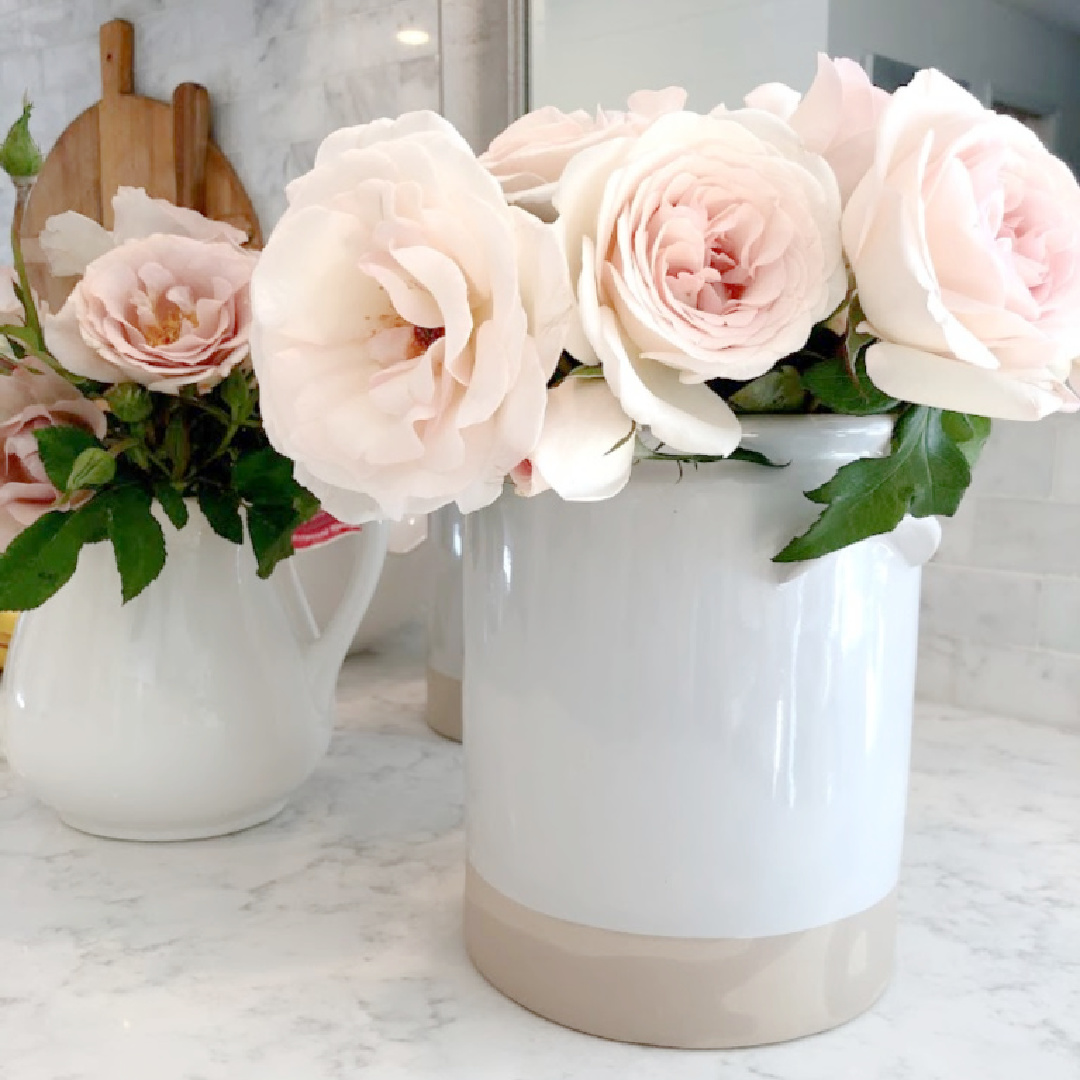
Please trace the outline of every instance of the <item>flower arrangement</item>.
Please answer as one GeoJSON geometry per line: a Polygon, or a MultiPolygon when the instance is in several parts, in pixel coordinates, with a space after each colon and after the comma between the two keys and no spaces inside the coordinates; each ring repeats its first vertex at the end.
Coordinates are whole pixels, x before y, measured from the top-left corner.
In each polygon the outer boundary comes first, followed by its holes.
{"type": "Polygon", "coordinates": [[[337,131],[322,143],[312,170],[288,186],[289,207],[258,258],[238,230],[127,188],[115,195],[113,232],[71,212],[50,220],[41,241],[53,273],[80,277],[60,312],[43,311],[32,294],[19,248],[20,216],[41,157],[28,133],[28,105],[0,152],[19,193],[12,235],[15,268],[0,274],[0,609],[38,606],[73,574],[83,544],[111,540],[127,600],[159,574],[166,554],[162,520],[183,528],[193,500],[220,536],[252,544],[263,577],[292,552],[293,531],[321,510],[348,524],[427,513],[453,501],[467,513],[498,499],[508,482],[523,497],[549,490],[572,501],[616,496],[641,458],[696,464],[729,458],[776,466],[742,444],[742,418],[762,413],[888,415],[895,421],[889,454],[850,463],[806,497],[824,506],[818,521],[774,556],[779,561],[809,560],[894,528],[905,518],[955,513],[994,418],[1033,420],[1080,406],[1069,384],[1080,349],[1080,185],[1019,121],[995,114],[942,74],[925,70],[891,96],[873,86],[855,62],[824,58],[805,97],[778,83],[758,87],[740,108],[691,113],[679,88],[633,94],[625,111],[534,111],[513,124],[478,158],[448,122],[426,111],[337,131]]]}
{"type": "Polygon", "coordinates": [[[335,516],[353,522],[429,511],[454,500],[467,513],[499,498],[508,478],[522,496],[551,489],[568,500],[604,499],[619,492],[642,457],[694,462],[757,457],[741,445],[743,417],[764,413],[888,414],[895,422],[889,454],[848,464],[807,497],[825,508],[814,525],[775,556],[781,562],[811,559],[894,528],[904,518],[955,513],[994,418],[1032,420],[1080,406],[1068,384],[1080,349],[1080,188],[1067,168],[1016,120],[993,113],[941,73],[926,70],[891,96],[873,86],[855,62],[824,58],[805,97],[777,83],[755,89],[743,108],[692,113],[679,89],[633,95],[625,112],[572,113],[544,108],[515,121],[478,159],[452,127],[433,113],[416,113],[335,132],[321,145],[313,170],[289,185],[289,206],[252,275],[253,355],[268,438],[296,464],[295,476],[335,516]]]}
{"type": "Polygon", "coordinates": [[[0,609],[25,610],[41,605],[72,576],[82,545],[108,540],[113,546],[125,601],[137,595],[161,572],[167,554],[163,520],[182,529],[195,503],[218,534],[240,545],[248,534],[263,577],[292,552],[292,532],[320,510],[317,499],[293,480],[291,463],[270,447],[260,419],[258,389],[250,362],[251,305],[250,283],[257,256],[243,246],[247,238],[240,230],[125,187],[113,198],[114,230],[71,212],[50,219],[40,240],[53,274],[80,276],[62,309],[49,313],[33,294],[21,252],[20,221],[40,158],[28,131],[29,104],[0,150],[0,163],[16,183],[17,201],[12,236],[14,268],[0,271],[0,450],[0,609]]]}

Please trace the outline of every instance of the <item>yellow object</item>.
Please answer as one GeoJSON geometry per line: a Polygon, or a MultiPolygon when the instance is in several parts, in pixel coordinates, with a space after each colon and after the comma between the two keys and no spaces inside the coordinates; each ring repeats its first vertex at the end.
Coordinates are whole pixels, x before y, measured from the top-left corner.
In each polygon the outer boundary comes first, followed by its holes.
{"type": "Polygon", "coordinates": [[[19,612],[0,612],[0,669],[2,669],[5,661],[9,644],[19,616],[19,612]]]}

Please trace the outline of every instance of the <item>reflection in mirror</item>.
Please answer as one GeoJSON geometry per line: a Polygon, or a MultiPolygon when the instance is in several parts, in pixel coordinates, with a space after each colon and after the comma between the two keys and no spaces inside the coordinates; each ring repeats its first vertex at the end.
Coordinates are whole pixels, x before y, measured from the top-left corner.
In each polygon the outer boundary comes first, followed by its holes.
{"type": "Polygon", "coordinates": [[[746,92],[765,81],[781,81],[800,88],[807,86],[814,73],[816,52],[827,51],[828,0],[554,0],[529,0],[529,106],[555,105],[563,109],[623,108],[629,94],[638,89],[680,85],[689,90],[688,107],[705,112],[721,102],[737,108],[746,92]]]}
{"type": "Polygon", "coordinates": [[[876,84],[893,91],[920,68],[936,67],[966,87],[985,104],[1018,118],[1075,168],[1080,159],[1080,0],[838,0],[510,0],[511,9],[526,12],[527,46],[513,55],[527,55],[528,108],[555,105],[564,110],[624,107],[630,92],[680,84],[689,91],[688,108],[704,112],[721,103],[737,109],[746,93],[763,82],[782,82],[801,91],[812,82],[816,52],[853,58],[866,67],[876,84]]]}

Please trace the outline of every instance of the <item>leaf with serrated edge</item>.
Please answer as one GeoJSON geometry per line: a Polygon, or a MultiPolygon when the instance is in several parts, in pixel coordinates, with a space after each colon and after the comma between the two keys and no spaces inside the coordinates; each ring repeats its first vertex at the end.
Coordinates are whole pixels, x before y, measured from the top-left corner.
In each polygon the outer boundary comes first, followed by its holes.
{"type": "Polygon", "coordinates": [[[289,508],[278,505],[250,506],[247,511],[247,524],[258,566],[258,577],[268,578],[278,563],[293,554],[292,536],[295,529],[301,523],[296,513],[289,508]]]}
{"type": "Polygon", "coordinates": [[[106,512],[99,498],[94,498],[77,510],[49,512],[18,534],[0,556],[0,610],[27,611],[39,606],[54,595],[70,578],[76,569],[79,552],[84,544],[106,539],[106,512]]]}
{"type": "Polygon", "coordinates": [[[870,380],[866,372],[865,359],[861,357],[856,363],[854,377],[843,361],[838,359],[823,361],[813,365],[802,374],[803,383],[813,396],[823,405],[834,412],[850,415],[873,415],[891,411],[900,407],[900,402],[882,393],[870,380]]]}
{"type": "Polygon", "coordinates": [[[296,496],[299,486],[293,478],[293,465],[292,461],[268,447],[244,454],[233,467],[233,486],[243,499],[255,503],[289,503],[296,496]]]}
{"type": "Polygon", "coordinates": [[[773,560],[779,562],[793,562],[816,558],[841,549],[867,537],[889,533],[909,514],[919,518],[934,515],[953,516],[971,480],[971,470],[963,451],[945,432],[941,410],[911,406],[898,418],[890,455],[880,458],[864,458],[843,466],[829,482],[805,494],[811,500],[827,507],[806,533],[790,542],[773,560]]]}
{"type": "Polygon", "coordinates": [[[34,433],[42,463],[50,482],[61,492],[68,490],[68,483],[74,462],[87,449],[103,449],[102,444],[89,432],[83,428],[69,425],[56,425],[37,429],[34,433]]]}
{"type": "Polygon", "coordinates": [[[139,595],[160,573],[166,562],[166,548],[163,530],[152,512],[152,497],[148,491],[139,486],[129,485],[104,492],[99,498],[104,501],[108,517],[108,535],[113,545],[116,564],[121,580],[123,602],[127,602],[139,595]]]}
{"type": "Polygon", "coordinates": [[[240,502],[239,496],[233,491],[203,487],[198,490],[198,501],[200,508],[214,532],[223,538],[235,544],[242,544],[244,537],[243,523],[239,512],[240,502]]]}
{"type": "Polygon", "coordinates": [[[187,523],[189,516],[188,508],[184,499],[172,485],[167,483],[161,483],[155,486],[155,494],[160,505],[174,527],[178,530],[183,529],[187,523]]]}

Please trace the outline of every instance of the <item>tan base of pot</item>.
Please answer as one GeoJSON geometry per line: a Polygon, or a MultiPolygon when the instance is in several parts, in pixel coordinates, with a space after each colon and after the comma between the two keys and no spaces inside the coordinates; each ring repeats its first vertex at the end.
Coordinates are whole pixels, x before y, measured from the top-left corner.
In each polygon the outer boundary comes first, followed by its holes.
{"type": "Polygon", "coordinates": [[[458,742],[462,742],[462,683],[460,679],[448,676],[428,666],[427,673],[427,701],[426,720],[430,728],[443,737],[458,742]]]}
{"type": "Polygon", "coordinates": [[[535,1013],[573,1029],[619,1041],[678,1048],[719,1049],[775,1043],[813,1034],[842,1024],[868,1009],[884,991],[893,970],[896,922],[895,891],[871,909],[832,924],[797,933],[758,939],[683,939],[641,936],[593,928],[542,915],[513,901],[490,886],[470,866],[465,891],[465,939],[469,955],[480,973],[504,994],[535,1013]]]}

